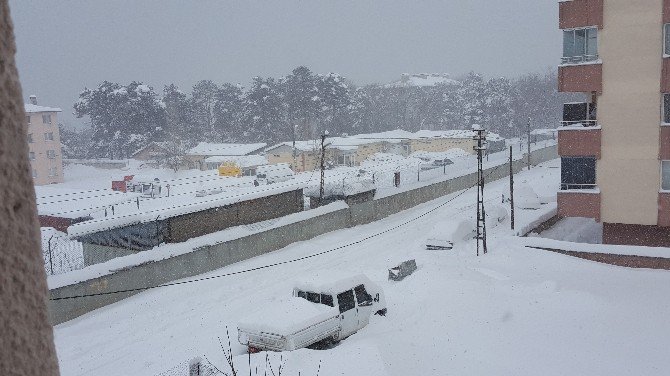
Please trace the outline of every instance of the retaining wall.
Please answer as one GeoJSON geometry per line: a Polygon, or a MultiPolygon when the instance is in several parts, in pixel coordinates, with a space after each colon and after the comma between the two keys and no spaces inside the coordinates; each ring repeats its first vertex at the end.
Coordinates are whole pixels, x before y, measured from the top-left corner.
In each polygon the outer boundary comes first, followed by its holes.
{"type": "MultiPolygon", "coordinates": [[[[476,172],[375,200],[353,205],[349,207],[233,240],[199,248],[189,253],[116,271],[112,274],[51,290],[51,297],[56,298],[109,292],[158,285],[212,271],[231,264],[283,248],[295,242],[307,240],[329,232],[372,222],[413,207],[417,205],[472,186],[476,184],[476,172]]],[[[137,291],[61,300],[50,300],[50,312],[52,323],[57,324],[70,320],[93,310],[118,301],[139,292],[137,291]]],[[[556,146],[552,146],[531,152],[531,163],[536,164],[557,158],[556,146]]],[[[492,181],[508,176],[510,166],[506,165],[486,169],[487,181],[492,181]]],[[[513,162],[513,170],[515,174],[525,167],[526,163],[524,159],[513,162]]]]}

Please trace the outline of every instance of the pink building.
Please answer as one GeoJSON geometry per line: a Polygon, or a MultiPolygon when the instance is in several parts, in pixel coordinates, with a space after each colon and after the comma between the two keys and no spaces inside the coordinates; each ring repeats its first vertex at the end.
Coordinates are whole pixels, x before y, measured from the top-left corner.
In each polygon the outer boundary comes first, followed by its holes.
{"type": "Polygon", "coordinates": [[[34,95],[30,97],[30,103],[25,104],[26,119],[29,147],[29,155],[32,171],[33,180],[35,185],[42,185],[63,182],[63,170],[62,155],[59,129],[57,119],[57,113],[63,111],[59,108],[54,108],[39,106],[37,104],[37,99],[34,95]]]}

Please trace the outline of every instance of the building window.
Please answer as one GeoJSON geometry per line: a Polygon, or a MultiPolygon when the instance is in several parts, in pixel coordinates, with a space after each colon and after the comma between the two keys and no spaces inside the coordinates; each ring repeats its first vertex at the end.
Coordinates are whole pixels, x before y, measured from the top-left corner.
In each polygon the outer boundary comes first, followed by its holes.
{"type": "Polygon", "coordinates": [[[29,143],[33,143],[33,136],[32,138],[33,134],[31,133],[29,133],[28,136],[28,141],[29,143]]]}
{"type": "Polygon", "coordinates": [[[355,155],[351,155],[346,154],[342,155],[338,155],[337,158],[337,164],[341,166],[350,166],[350,167],[355,165],[355,155]]]}
{"type": "Polygon", "coordinates": [[[29,152],[29,160],[34,161],[35,159],[35,152],[29,152]]]}
{"type": "Polygon", "coordinates": [[[666,160],[661,162],[661,189],[670,191],[670,160],[666,160]]]}
{"type": "Polygon", "coordinates": [[[37,171],[34,169],[32,169],[32,176],[33,178],[37,178],[37,171]]]}
{"type": "Polygon", "coordinates": [[[664,52],[663,52],[665,56],[670,56],[670,24],[665,24],[664,27],[664,52]]]}
{"type": "Polygon", "coordinates": [[[57,167],[50,167],[49,170],[49,177],[51,177],[58,176],[58,172],[57,167]]]}
{"type": "Polygon", "coordinates": [[[51,115],[49,114],[44,114],[46,115],[42,115],[42,120],[44,124],[51,124],[51,115]]]}
{"type": "Polygon", "coordinates": [[[596,161],[595,157],[563,157],[561,160],[561,190],[582,189],[592,189],[596,187],[596,161]]]}
{"type": "Polygon", "coordinates": [[[31,118],[28,114],[26,117],[26,124],[29,125],[31,124],[31,118]]]}
{"type": "Polygon", "coordinates": [[[55,151],[53,150],[48,150],[47,153],[47,157],[50,159],[54,159],[55,157],[55,151]]]}
{"type": "Polygon", "coordinates": [[[663,115],[662,122],[665,124],[670,124],[670,93],[664,93],[663,96],[663,107],[662,105],[663,110],[662,117],[663,115]]]}
{"type": "Polygon", "coordinates": [[[593,27],[594,28],[587,28],[568,30],[564,30],[563,35],[563,53],[562,64],[579,63],[594,61],[598,59],[597,32],[597,28],[593,27]]]}
{"type": "Polygon", "coordinates": [[[51,132],[47,133],[44,133],[44,137],[45,141],[53,141],[54,139],[53,133],[51,132]]]}

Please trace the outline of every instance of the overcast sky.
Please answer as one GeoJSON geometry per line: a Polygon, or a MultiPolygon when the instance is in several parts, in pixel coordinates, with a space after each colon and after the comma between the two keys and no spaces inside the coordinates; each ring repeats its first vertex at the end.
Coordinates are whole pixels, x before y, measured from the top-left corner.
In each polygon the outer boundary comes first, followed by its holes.
{"type": "Polygon", "coordinates": [[[94,87],[104,80],[126,83],[135,80],[151,84],[159,93],[165,84],[174,82],[186,92],[200,79],[247,84],[252,76],[283,76],[299,65],[305,65],[317,73],[337,72],[359,84],[397,80],[401,73],[437,72],[459,75],[473,70],[488,76],[515,76],[528,72],[540,72],[557,65],[560,54],[560,34],[558,28],[558,2],[554,0],[416,0],[350,1],[284,0],[268,1],[194,0],[190,1],[168,0],[9,0],[18,47],[17,60],[24,95],[37,94],[41,105],[61,107],[64,111],[63,120],[69,124],[81,122],[71,115],[73,104],[84,87],[94,87]]]}

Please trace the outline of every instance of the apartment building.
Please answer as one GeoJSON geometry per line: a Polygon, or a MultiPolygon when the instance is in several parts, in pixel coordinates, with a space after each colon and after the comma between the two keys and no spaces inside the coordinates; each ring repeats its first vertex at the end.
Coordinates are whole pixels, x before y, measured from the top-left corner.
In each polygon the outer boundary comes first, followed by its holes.
{"type": "Polygon", "coordinates": [[[558,69],[559,91],[584,93],[585,102],[564,104],[562,123],[558,133],[558,151],[561,158],[561,189],[557,196],[559,216],[594,218],[603,224],[603,242],[610,244],[634,244],[656,246],[670,246],[670,0],[573,0],[559,2],[559,27],[563,33],[563,57],[558,69]]]}
{"type": "Polygon", "coordinates": [[[29,147],[29,157],[31,165],[33,181],[35,185],[42,185],[63,182],[63,169],[62,154],[57,114],[63,111],[59,108],[54,108],[41,106],[37,105],[37,97],[33,95],[30,98],[30,103],[25,104],[26,119],[29,147]]]}

